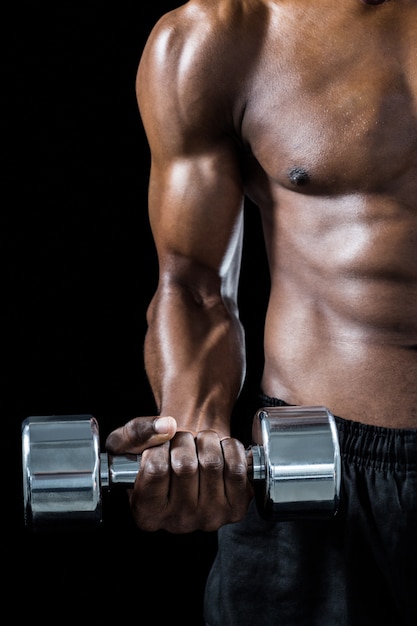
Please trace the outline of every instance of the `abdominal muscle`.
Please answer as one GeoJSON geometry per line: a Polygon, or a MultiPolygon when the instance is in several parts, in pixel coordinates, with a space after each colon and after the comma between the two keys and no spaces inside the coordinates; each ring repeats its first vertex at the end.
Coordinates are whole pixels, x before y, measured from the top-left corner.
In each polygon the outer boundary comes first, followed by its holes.
{"type": "Polygon", "coordinates": [[[332,201],[327,207],[311,197],[304,197],[303,207],[291,202],[276,214],[269,214],[266,240],[271,269],[271,294],[265,323],[265,365],[262,383],[263,392],[295,405],[323,405],[342,418],[386,427],[417,428],[417,214],[407,214],[401,209],[381,212],[382,202],[372,206],[356,204],[349,209],[332,201]]]}

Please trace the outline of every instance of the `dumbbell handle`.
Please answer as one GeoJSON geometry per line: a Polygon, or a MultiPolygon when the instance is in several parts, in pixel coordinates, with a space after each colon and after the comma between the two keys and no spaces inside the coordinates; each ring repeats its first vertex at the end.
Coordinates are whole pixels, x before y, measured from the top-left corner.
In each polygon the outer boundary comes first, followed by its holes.
{"type": "MultiPolygon", "coordinates": [[[[133,486],[137,475],[140,469],[141,459],[141,454],[135,455],[113,455],[103,452],[100,455],[100,478],[102,488],[110,489],[114,486],[129,487],[133,486]]],[[[246,455],[248,467],[248,475],[251,480],[264,480],[266,473],[264,454],[262,445],[253,445],[246,449],[246,455]]]]}

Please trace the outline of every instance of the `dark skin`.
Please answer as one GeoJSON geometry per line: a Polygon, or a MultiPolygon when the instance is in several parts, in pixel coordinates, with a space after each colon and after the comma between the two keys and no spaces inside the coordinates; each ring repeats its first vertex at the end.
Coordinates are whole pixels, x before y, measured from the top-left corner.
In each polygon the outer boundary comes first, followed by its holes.
{"type": "Polygon", "coordinates": [[[113,453],[146,450],[134,489],[130,492],[132,512],[139,528],[183,533],[199,529],[210,531],[243,518],[253,493],[247,475],[244,445],[230,435],[230,418],[245,377],[244,331],[239,320],[237,294],[242,242],[243,202],[246,195],[260,210],[270,270],[271,290],[265,327],[263,392],[296,405],[324,405],[343,418],[391,428],[417,428],[417,1],[364,2],[360,0],[193,0],[160,19],[150,36],[140,63],[137,82],[138,103],[152,155],[149,191],[149,211],[160,267],[159,284],[148,310],[148,329],[145,342],[145,366],[161,416],[172,416],[164,443],[145,440],[140,424],[152,425],[155,416],[139,417],[110,434],[106,447],[113,453]]]}

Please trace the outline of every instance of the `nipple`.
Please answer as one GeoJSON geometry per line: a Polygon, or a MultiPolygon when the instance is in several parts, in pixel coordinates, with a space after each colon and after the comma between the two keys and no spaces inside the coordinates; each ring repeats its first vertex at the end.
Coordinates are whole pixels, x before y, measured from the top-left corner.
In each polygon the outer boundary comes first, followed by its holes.
{"type": "Polygon", "coordinates": [[[298,166],[293,168],[288,171],[288,177],[290,181],[293,185],[300,186],[306,185],[309,181],[309,175],[306,169],[298,166]]]}

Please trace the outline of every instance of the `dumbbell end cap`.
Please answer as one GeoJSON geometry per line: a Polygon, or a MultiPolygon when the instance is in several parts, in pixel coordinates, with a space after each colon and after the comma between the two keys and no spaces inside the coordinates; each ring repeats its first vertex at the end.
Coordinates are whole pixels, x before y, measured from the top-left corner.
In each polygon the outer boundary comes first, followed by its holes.
{"type": "Polygon", "coordinates": [[[340,452],[334,415],[324,406],[282,406],[263,408],[257,412],[253,426],[253,440],[263,447],[265,467],[265,482],[257,485],[256,492],[259,511],[263,517],[278,519],[325,519],[335,515],[339,504],[340,492],[340,452]]]}
{"type": "Polygon", "coordinates": [[[31,416],[22,421],[22,454],[24,519],[25,527],[33,532],[71,530],[79,529],[86,530],[101,523],[102,516],[102,507],[100,477],[100,462],[98,424],[92,415],[54,415],[52,416],[31,416]]]}

